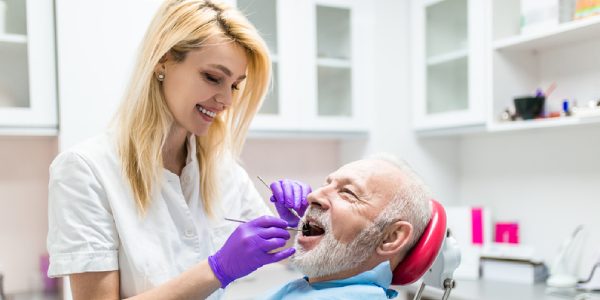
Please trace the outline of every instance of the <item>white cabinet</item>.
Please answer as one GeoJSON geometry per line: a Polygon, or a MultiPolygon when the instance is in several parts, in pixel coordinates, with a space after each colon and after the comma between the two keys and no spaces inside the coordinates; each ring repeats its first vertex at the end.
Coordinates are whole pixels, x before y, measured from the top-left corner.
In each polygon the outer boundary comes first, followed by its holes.
{"type": "Polygon", "coordinates": [[[54,12],[53,1],[37,0],[0,0],[0,13],[4,13],[0,20],[5,20],[0,29],[0,134],[15,134],[56,135],[57,131],[56,70],[55,64],[54,29],[54,12]]]}
{"type": "Polygon", "coordinates": [[[453,127],[480,125],[485,123],[485,41],[486,27],[484,1],[478,0],[448,0],[436,1],[412,0],[411,5],[411,48],[411,58],[413,77],[412,91],[413,111],[413,126],[415,130],[426,130],[453,127]]]}
{"type": "Polygon", "coordinates": [[[268,97],[253,122],[251,130],[255,132],[267,131],[284,132],[368,132],[367,108],[366,47],[363,37],[368,33],[368,10],[364,1],[344,0],[297,1],[291,0],[237,0],[237,5],[247,16],[263,35],[271,51],[274,74],[274,90],[268,97]]]}

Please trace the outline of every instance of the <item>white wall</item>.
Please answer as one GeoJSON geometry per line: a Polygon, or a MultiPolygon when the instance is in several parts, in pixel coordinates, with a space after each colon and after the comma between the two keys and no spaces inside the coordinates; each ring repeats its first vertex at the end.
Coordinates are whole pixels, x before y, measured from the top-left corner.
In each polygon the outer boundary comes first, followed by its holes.
{"type": "MultiPolygon", "coordinates": [[[[456,138],[417,138],[411,127],[411,119],[410,94],[411,85],[409,47],[409,1],[385,0],[371,1],[373,12],[372,36],[367,38],[364,42],[371,45],[371,58],[369,74],[371,89],[368,105],[370,109],[372,129],[370,140],[366,148],[366,153],[381,151],[391,152],[402,156],[433,188],[436,199],[445,205],[456,203],[458,194],[458,142],[456,138]]],[[[349,161],[357,155],[344,156],[345,161],[349,161]]],[[[342,154],[349,151],[343,146],[348,143],[342,143],[342,154]]],[[[351,148],[357,146],[349,143],[351,148]]]]}
{"type": "Polygon", "coordinates": [[[271,193],[256,177],[261,176],[267,183],[288,178],[305,182],[315,189],[322,185],[329,174],[339,168],[339,142],[332,140],[310,140],[260,139],[248,139],[241,155],[242,165],[253,181],[255,186],[265,201],[267,201],[276,214],[274,207],[269,201],[271,193]]]}
{"type": "Polygon", "coordinates": [[[40,256],[46,254],[46,237],[48,230],[48,193],[49,167],[52,161],[57,154],[57,139],[53,137],[6,137],[0,137],[0,273],[4,274],[4,283],[5,293],[25,292],[31,288],[40,272],[40,256]]]}
{"type": "Polygon", "coordinates": [[[56,0],[56,25],[59,92],[59,115],[60,133],[59,150],[63,151],[80,142],[98,134],[106,128],[119,104],[133,64],[137,48],[155,11],[162,2],[161,0],[112,0],[98,1],[56,0]]]}
{"type": "Polygon", "coordinates": [[[589,128],[566,128],[537,131],[491,134],[463,138],[460,143],[460,175],[459,204],[484,205],[491,207],[493,216],[497,221],[515,220],[519,222],[521,243],[535,246],[542,256],[549,260],[555,255],[560,245],[580,223],[585,225],[583,236],[585,240],[578,265],[579,275],[583,278],[589,275],[589,266],[600,244],[600,128],[596,126],[589,128]]]}

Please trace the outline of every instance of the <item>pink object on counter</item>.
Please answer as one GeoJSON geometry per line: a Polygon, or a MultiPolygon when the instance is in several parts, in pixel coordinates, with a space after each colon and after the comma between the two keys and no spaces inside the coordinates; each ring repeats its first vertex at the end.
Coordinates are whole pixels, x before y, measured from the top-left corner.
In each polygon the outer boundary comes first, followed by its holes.
{"type": "Polygon", "coordinates": [[[519,226],[517,222],[496,222],[495,228],[496,226],[495,242],[499,243],[503,243],[518,244],[519,242],[519,226]]]}
{"type": "Polygon", "coordinates": [[[53,292],[57,290],[57,278],[49,278],[47,274],[48,273],[48,269],[50,264],[49,255],[45,254],[47,255],[44,255],[40,256],[40,271],[43,279],[44,285],[44,291],[47,292],[53,292]]]}
{"type": "Polygon", "coordinates": [[[475,245],[483,245],[483,213],[482,208],[472,208],[471,215],[472,213],[472,243],[475,245]]]}

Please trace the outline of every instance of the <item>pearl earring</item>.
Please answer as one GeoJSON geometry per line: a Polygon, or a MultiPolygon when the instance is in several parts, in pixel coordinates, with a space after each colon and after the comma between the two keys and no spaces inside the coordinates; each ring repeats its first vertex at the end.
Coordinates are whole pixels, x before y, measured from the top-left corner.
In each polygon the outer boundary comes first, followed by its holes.
{"type": "Polygon", "coordinates": [[[159,72],[157,76],[157,77],[159,80],[163,80],[165,76],[164,73],[160,72],[159,72]]]}

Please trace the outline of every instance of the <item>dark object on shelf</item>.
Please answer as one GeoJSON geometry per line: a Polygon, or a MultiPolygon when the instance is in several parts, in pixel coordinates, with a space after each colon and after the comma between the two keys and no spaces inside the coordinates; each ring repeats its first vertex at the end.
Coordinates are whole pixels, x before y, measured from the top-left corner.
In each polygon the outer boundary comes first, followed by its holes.
{"type": "Polygon", "coordinates": [[[520,117],[525,120],[529,119],[533,119],[541,116],[544,110],[545,101],[545,97],[524,97],[522,98],[515,98],[514,103],[516,111],[516,114],[520,117]]]}

